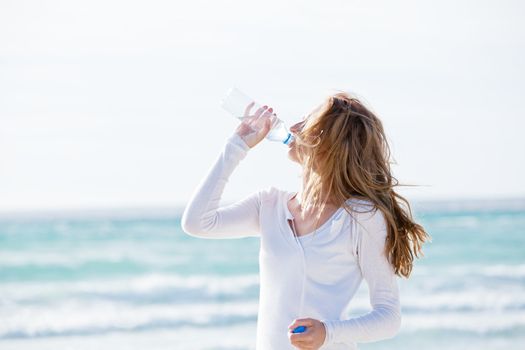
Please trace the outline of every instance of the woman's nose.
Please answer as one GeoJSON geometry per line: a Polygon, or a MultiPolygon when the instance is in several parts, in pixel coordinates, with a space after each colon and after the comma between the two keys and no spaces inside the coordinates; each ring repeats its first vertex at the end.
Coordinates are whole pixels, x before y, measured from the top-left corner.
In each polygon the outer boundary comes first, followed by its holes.
{"type": "Polygon", "coordinates": [[[297,133],[300,132],[304,124],[304,121],[302,121],[295,124],[290,127],[290,131],[293,133],[297,133]]]}

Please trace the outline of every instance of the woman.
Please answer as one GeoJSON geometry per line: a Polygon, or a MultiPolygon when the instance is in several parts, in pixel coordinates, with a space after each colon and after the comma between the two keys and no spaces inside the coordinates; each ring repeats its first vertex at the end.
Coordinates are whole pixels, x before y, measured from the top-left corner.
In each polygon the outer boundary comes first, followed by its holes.
{"type": "Polygon", "coordinates": [[[260,294],[257,330],[257,350],[307,349],[356,349],[356,343],[380,340],[394,336],[400,327],[401,315],[396,275],[408,277],[412,269],[414,257],[418,257],[423,243],[428,237],[423,227],[413,221],[408,202],[393,190],[397,183],[389,168],[389,149],[380,120],[356,98],[344,93],[339,93],[330,97],[303,120],[290,128],[295,140],[289,146],[289,158],[303,167],[303,185],[300,192],[293,193],[271,188],[257,192],[243,200],[225,207],[219,206],[222,193],[230,175],[238,164],[269,132],[274,110],[265,106],[250,114],[252,106],[248,106],[244,119],[228,142],[209,174],[197,190],[183,214],[182,227],[190,235],[206,238],[233,238],[251,236],[260,236],[260,294]],[[344,311],[363,279],[368,283],[372,311],[359,317],[344,320],[344,311]],[[307,327],[304,333],[292,332],[299,326],[307,327]]]}

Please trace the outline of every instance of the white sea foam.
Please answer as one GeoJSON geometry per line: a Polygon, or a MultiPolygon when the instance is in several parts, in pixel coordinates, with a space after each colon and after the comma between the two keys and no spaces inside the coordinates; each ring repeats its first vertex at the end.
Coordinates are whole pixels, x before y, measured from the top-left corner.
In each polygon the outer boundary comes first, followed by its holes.
{"type": "Polygon", "coordinates": [[[51,350],[64,349],[87,350],[100,349],[123,350],[166,349],[217,350],[255,350],[256,322],[247,322],[243,324],[225,325],[218,325],[212,328],[206,328],[191,326],[185,326],[178,329],[154,329],[138,332],[128,332],[124,331],[93,334],[88,337],[81,335],[58,336],[43,338],[2,339],[2,350],[51,350]]]}
{"type": "MultiPolygon", "coordinates": [[[[0,305],[13,304],[34,304],[50,302],[63,299],[108,300],[115,302],[140,303],[178,303],[208,301],[218,297],[229,299],[238,298],[243,299],[257,297],[259,278],[257,274],[224,276],[216,275],[194,275],[186,276],[171,274],[148,274],[136,277],[106,280],[92,280],[61,282],[19,282],[4,283],[0,289],[0,305]]],[[[487,283],[486,278],[480,278],[478,283],[470,282],[466,284],[455,278],[424,278],[420,277],[412,281],[400,281],[402,303],[406,310],[446,311],[455,310],[504,310],[525,309],[525,285],[519,281],[515,283],[487,283]],[[449,284],[455,280],[459,281],[459,285],[449,284]]],[[[494,274],[498,276],[508,274],[515,276],[525,272],[525,266],[520,265],[516,267],[500,266],[490,267],[481,272],[483,276],[494,274]]],[[[365,309],[369,307],[367,292],[357,294],[351,304],[355,309],[365,309]]]]}
{"type": "MultiPolygon", "coordinates": [[[[0,318],[3,322],[0,326],[0,337],[24,337],[106,333],[115,331],[138,330],[150,330],[164,328],[177,329],[188,326],[213,328],[217,324],[239,324],[255,321],[257,314],[257,298],[258,276],[254,274],[231,276],[203,275],[182,276],[177,275],[151,274],[129,279],[50,283],[13,283],[1,285],[0,294],[0,318]],[[187,291],[188,299],[179,300],[180,291],[187,291]],[[213,300],[217,295],[232,296],[221,301],[213,300]],[[165,295],[171,295],[168,299],[161,299],[165,295]]],[[[421,290],[416,283],[401,284],[401,299],[403,311],[403,327],[404,331],[427,330],[455,330],[461,332],[482,333],[512,332],[525,326],[525,286],[518,284],[511,287],[487,284],[483,285],[464,285],[454,290],[421,290]]],[[[371,310],[366,287],[364,283],[350,304],[349,316],[362,314],[371,310]]],[[[500,267],[494,270],[499,273],[500,267]]]]}
{"type": "MultiPolygon", "coordinates": [[[[401,302],[404,314],[423,313],[432,314],[452,312],[471,312],[475,311],[480,312],[498,313],[503,312],[524,312],[525,318],[525,285],[504,286],[487,284],[470,286],[466,285],[459,288],[442,290],[439,288],[432,290],[424,289],[410,284],[401,286],[401,302]]],[[[362,285],[352,300],[349,306],[350,313],[363,313],[371,310],[368,292],[366,285],[362,285]]]]}
{"type": "Polygon", "coordinates": [[[403,331],[434,330],[453,330],[457,332],[468,332],[480,334],[495,333],[519,329],[523,331],[525,328],[525,312],[479,312],[463,313],[451,312],[429,315],[424,313],[407,315],[403,317],[403,331]]]}
{"type": "Polygon", "coordinates": [[[90,302],[68,301],[53,305],[46,305],[19,307],[5,307],[0,310],[0,317],[3,321],[0,325],[0,337],[8,338],[76,334],[93,334],[119,330],[133,330],[163,328],[173,327],[178,328],[189,325],[212,326],[216,324],[230,324],[242,322],[252,322],[256,319],[258,302],[212,303],[186,304],[180,305],[154,305],[132,306],[108,302],[90,302]]]}
{"type": "Polygon", "coordinates": [[[213,275],[194,275],[186,276],[171,274],[150,274],[126,279],[70,281],[66,282],[26,282],[22,283],[14,282],[3,284],[0,290],[0,302],[4,304],[10,302],[27,302],[32,301],[41,302],[61,298],[94,298],[135,296],[139,298],[148,298],[158,293],[170,292],[176,298],[177,292],[188,291],[198,291],[202,297],[212,297],[218,295],[242,295],[250,288],[257,288],[259,281],[258,275],[254,274],[225,276],[213,275]]]}
{"type": "MultiPolygon", "coordinates": [[[[256,322],[258,305],[256,301],[225,303],[207,303],[176,305],[149,305],[135,306],[106,302],[89,302],[69,301],[54,305],[21,307],[4,307],[0,312],[0,318],[4,321],[0,325],[0,338],[26,338],[65,335],[88,335],[119,331],[143,331],[167,328],[175,330],[190,326],[211,329],[223,325],[233,325],[256,322]]],[[[402,332],[413,332],[421,330],[433,330],[450,331],[480,334],[495,334],[525,329],[525,312],[495,312],[489,311],[428,313],[424,312],[404,313],[402,332]]]]}
{"type": "Polygon", "coordinates": [[[454,278],[463,277],[470,277],[474,276],[483,277],[500,277],[521,278],[525,278],[525,264],[512,264],[478,265],[460,264],[462,265],[448,266],[449,265],[441,266],[416,266],[416,267],[412,276],[417,277],[421,276],[422,277],[430,276],[433,278],[440,278],[449,280],[454,278]]]}
{"type": "Polygon", "coordinates": [[[7,268],[28,266],[60,266],[70,268],[75,268],[88,263],[116,263],[126,261],[132,261],[138,264],[143,264],[151,266],[162,266],[186,263],[191,262],[192,256],[188,255],[160,255],[151,243],[149,245],[151,249],[148,251],[137,246],[137,244],[127,244],[119,242],[118,247],[114,247],[109,243],[102,247],[97,247],[93,249],[68,249],[38,252],[29,250],[23,251],[9,251],[0,253],[0,268],[7,268]]]}

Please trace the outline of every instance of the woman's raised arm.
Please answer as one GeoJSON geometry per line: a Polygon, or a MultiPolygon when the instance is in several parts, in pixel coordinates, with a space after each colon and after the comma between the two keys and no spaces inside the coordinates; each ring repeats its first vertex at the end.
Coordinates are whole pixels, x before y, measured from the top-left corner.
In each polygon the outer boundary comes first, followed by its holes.
{"type": "MultiPolygon", "coordinates": [[[[221,198],[228,179],[241,160],[245,158],[250,148],[259,143],[266,135],[270,128],[270,117],[273,111],[265,106],[256,111],[254,116],[246,117],[238,127],[233,136],[229,138],[227,143],[215,163],[206,177],[198,187],[184,211],[181,224],[184,231],[190,235],[205,238],[234,238],[250,236],[257,236],[259,232],[259,220],[260,192],[255,193],[240,201],[224,207],[220,207],[221,198]]],[[[251,107],[247,107],[247,114],[251,107]]]]}

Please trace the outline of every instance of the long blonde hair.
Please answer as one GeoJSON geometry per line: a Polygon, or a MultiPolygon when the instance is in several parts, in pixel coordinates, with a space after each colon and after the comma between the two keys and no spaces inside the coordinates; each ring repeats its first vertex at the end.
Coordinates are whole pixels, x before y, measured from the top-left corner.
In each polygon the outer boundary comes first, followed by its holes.
{"type": "Polygon", "coordinates": [[[299,159],[303,166],[303,176],[306,180],[302,193],[303,201],[308,207],[313,208],[320,214],[328,202],[338,207],[344,207],[350,214],[352,209],[347,204],[348,199],[363,199],[371,201],[376,209],[380,209],[385,218],[388,232],[385,247],[387,255],[397,275],[408,278],[412,270],[414,259],[422,255],[422,244],[430,238],[424,228],[413,220],[410,205],[406,199],[394,191],[394,187],[400,185],[390,170],[390,150],[381,121],[355,97],[347,93],[337,93],[329,98],[305,120],[304,128],[296,134],[296,147],[300,148],[299,159]]]}

